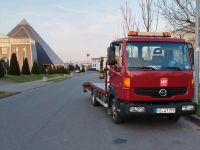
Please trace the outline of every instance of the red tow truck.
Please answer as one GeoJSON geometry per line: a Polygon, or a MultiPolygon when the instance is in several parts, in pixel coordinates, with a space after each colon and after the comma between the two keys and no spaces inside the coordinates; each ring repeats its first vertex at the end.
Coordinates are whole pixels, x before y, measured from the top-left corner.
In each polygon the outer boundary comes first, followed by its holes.
{"type": "Polygon", "coordinates": [[[183,115],[188,115],[196,113],[197,105],[193,100],[194,90],[194,80],[193,73],[194,55],[192,46],[183,39],[171,38],[171,32],[165,32],[161,33],[155,32],[139,32],[129,31],[127,38],[124,38],[113,41],[110,45],[107,52],[107,58],[108,72],[105,77],[105,83],[95,83],[87,82],[83,84],[84,92],[89,92],[92,96],[92,103],[94,106],[103,105],[112,116],[113,123],[119,123],[123,122],[126,116],[144,115],[159,116],[165,117],[171,121],[176,121],[183,115]]]}

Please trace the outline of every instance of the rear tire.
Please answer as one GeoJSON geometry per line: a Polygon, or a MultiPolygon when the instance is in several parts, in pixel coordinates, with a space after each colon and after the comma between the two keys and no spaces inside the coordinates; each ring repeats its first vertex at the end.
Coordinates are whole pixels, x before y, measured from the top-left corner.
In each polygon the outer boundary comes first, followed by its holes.
{"type": "Polygon", "coordinates": [[[177,122],[180,118],[182,116],[167,116],[168,121],[173,122],[177,122]]]}
{"type": "Polygon", "coordinates": [[[113,99],[112,102],[112,107],[111,105],[112,113],[112,121],[116,124],[118,124],[123,123],[123,119],[121,115],[120,117],[120,114],[116,109],[115,99],[113,99]]]}
{"type": "Polygon", "coordinates": [[[95,106],[99,106],[100,105],[98,101],[96,99],[96,92],[97,91],[93,90],[92,99],[92,105],[95,106]]]}

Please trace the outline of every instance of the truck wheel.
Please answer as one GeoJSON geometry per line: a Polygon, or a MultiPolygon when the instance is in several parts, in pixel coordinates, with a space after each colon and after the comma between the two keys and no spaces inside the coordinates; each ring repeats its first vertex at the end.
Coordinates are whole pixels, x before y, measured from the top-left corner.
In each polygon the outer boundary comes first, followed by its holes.
{"type": "Polygon", "coordinates": [[[171,122],[177,122],[180,118],[180,116],[167,116],[167,119],[171,122]]]}
{"type": "Polygon", "coordinates": [[[99,106],[99,102],[96,100],[96,91],[94,89],[92,96],[92,102],[93,106],[99,106]]]}
{"type": "Polygon", "coordinates": [[[87,92],[85,88],[83,88],[83,92],[87,92]]]}
{"type": "Polygon", "coordinates": [[[112,119],[114,123],[119,124],[123,122],[123,120],[122,116],[120,116],[119,112],[116,110],[115,99],[113,99],[112,104],[112,119]]]}

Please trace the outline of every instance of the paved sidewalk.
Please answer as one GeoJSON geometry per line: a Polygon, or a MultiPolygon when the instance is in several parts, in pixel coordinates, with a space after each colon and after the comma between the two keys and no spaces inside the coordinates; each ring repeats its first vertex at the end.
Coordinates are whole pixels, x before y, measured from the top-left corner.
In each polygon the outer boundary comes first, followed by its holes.
{"type": "Polygon", "coordinates": [[[0,81],[0,87],[6,85],[13,84],[13,82],[5,81],[0,81]]]}
{"type": "Polygon", "coordinates": [[[43,82],[42,80],[39,80],[30,82],[22,83],[14,83],[8,82],[8,84],[5,83],[5,82],[0,81],[0,87],[0,91],[9,92],[22,92],[26,91],[39,87],[49,84],[51,84],[51,82],[43,82]],[[2,85],[1,83],[2,82],[2,85]]]}

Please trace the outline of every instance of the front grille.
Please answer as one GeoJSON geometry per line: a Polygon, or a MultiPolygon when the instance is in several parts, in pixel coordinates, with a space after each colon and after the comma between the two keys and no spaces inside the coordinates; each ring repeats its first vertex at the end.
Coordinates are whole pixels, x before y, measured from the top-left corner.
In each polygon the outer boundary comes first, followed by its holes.
{"type": "Polygon", "coordinates": [[[177,95],[181,95],[186,94],[187,90],[187,88],[185,87],[168,87],[164,88],[135,88],[135,94],[137,95],[150,96],[154,98],[159,98],[163,97],[161,98],[169,97],[177,95]],[[168,92],[167,93],[164,97],[163,95],[161,96],[162,95],[158,92],[162,89],[164,89],[168,92]]]}

